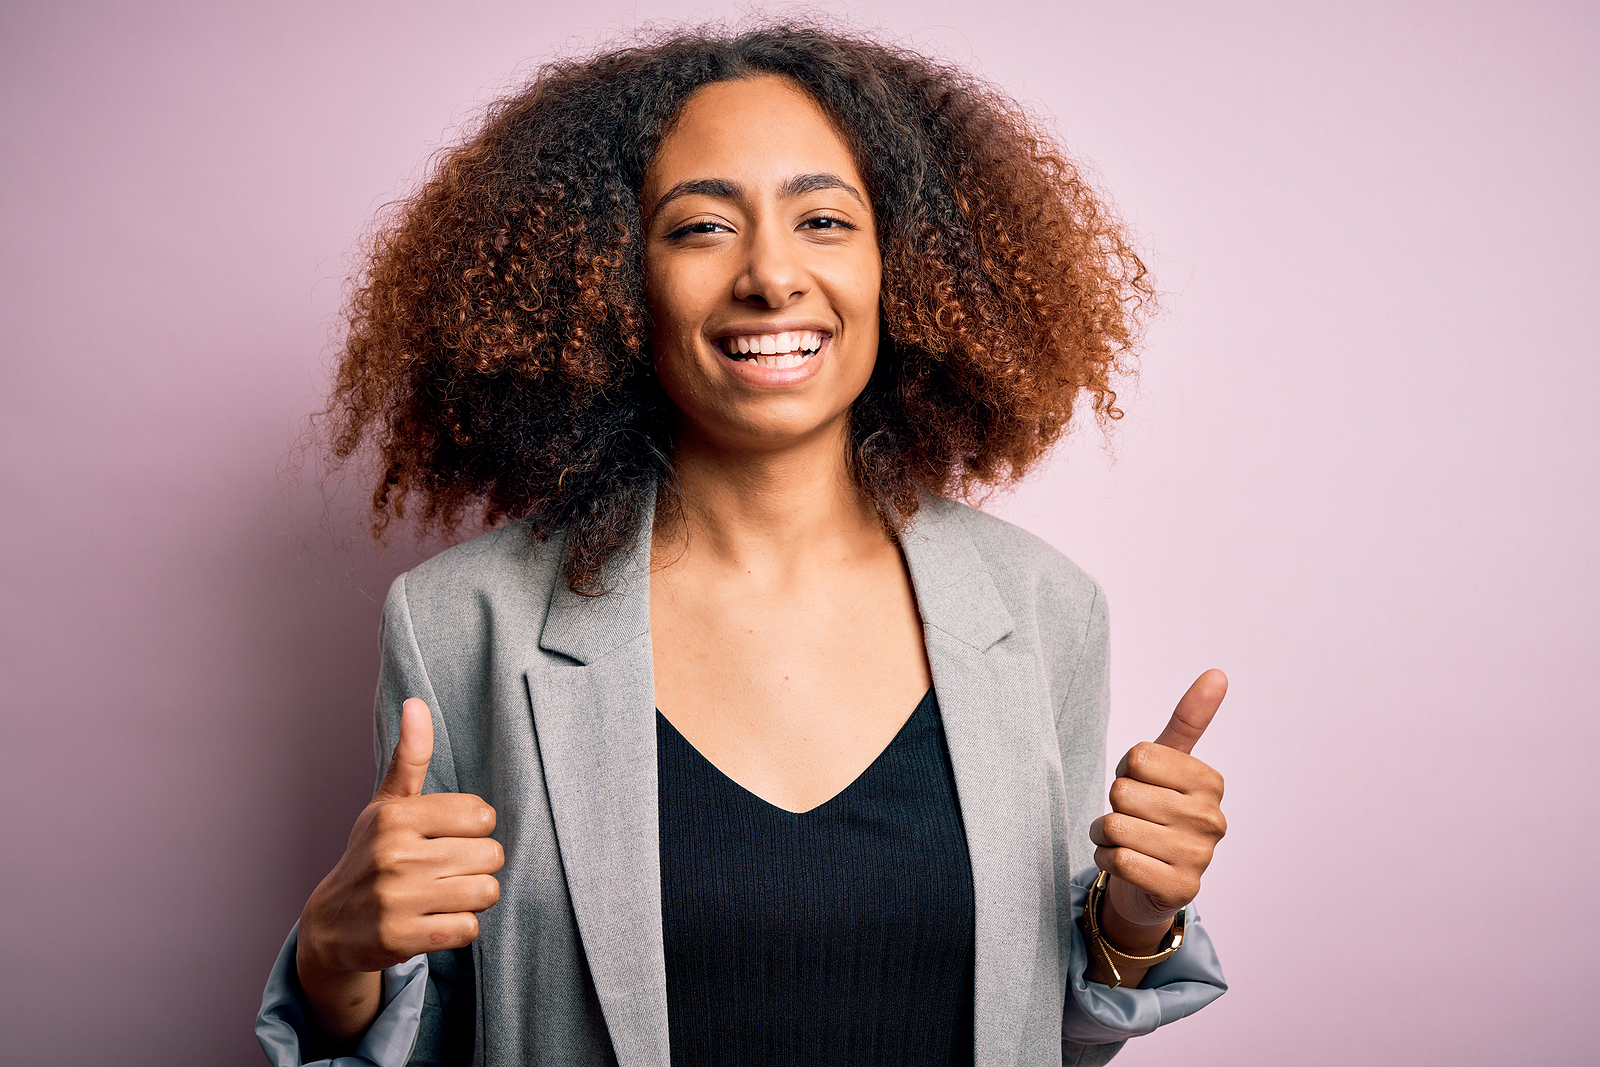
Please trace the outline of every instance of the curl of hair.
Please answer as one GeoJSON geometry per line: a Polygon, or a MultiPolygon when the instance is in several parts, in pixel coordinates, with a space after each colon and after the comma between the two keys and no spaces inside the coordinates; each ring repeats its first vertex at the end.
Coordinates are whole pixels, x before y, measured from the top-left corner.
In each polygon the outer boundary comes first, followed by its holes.
{"type": "Polygon", "coordinates": [[[688,97],[707,84],[768,72],[800,84],[830,116],[855,154],[875,212],[882,259],[882,346],[873,376],[851,411],[852,473],[891,531],[902,528],[925,494],[963,496],[1013,483],[1060,438],[1082,398],[1099,419],[1120,418],[1113,386],[1155,293],[1118,220],[1069,158],[1014,102],[967,73],[908,50],[812,26],[779,23],[746,29],[681,31],[591,57],[548,63],[525,89],[493,105],[475,134],[440,158],[432,175],[368,241],[364,268],[346,306],[348,327],[327,414],[335,467],[371,446],[383,470],[372,497],[375,537],[417,499],[419,528],[449,534],[472,512],[486,525],[522,518],[540,540],[565,530],[564,576],[575,592],[600,593],[606,561],[636,538],[647,495],[671,486],[672,410],[655,379],[650,353],[639,195],[646,168],[688,97]]]}

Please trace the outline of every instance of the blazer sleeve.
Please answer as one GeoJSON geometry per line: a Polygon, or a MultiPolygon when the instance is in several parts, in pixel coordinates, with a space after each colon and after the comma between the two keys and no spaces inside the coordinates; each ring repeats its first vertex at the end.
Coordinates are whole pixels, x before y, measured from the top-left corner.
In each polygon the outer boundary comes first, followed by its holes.
{"type": "Polygon", "coordinates": [[[1085,979],[1088,953],[1078,922],[1097,871],[1091,862],[1094,848],[1088,836],[1089,824],[1106,806],[1105,757],[1109,702],[1109,616],[1103,592],[1094,584],[1088,619],[1064,695],[1057,708],[1057,731],[1063,762],[1070,835],[1068,854],[1080,867],[1071,880],[1071,940],[1063,1018],[1063,1064],[1085,1066],[1107,1062],[1124,1041],[1199,1010],[1228,989],[1212,942],[1191,904],[1183,945],[1172,957],[1148,971],[1139,988],[1111,988],[1085,979]]]}
{"type": "MultiPolygon", "coordinates": [[[[306,1061],[302,1058],[309,1045],[305,1003],[294,966],[298,924],[286,941],[269,976],[254,1029],[272,1067],[398,1067],[467,1062],[471,1059],[476,1016],[474,963],[471,948],[416,956],[384,972],[382,1008],[352,1055],[306,1061]]],[[[401,707],[412,696],[426,700],[433,714],[435,745],[423,792],[455,792],[457,779],[444,711],[432,683],[414,629],[406,592],[406,575],[401,575],[392,585],[385,604],[380,640],[381,666],[374,706],[374,746],[378,782],[382,779],[397,741],[401,707]]]]}
{"type": "Polygon", "coordinates": [[[304,1054],[310,1044],[305,1003],[295,968],[298,923],[291,931],[269,975],[254,1028],[257,1039],[272,1067],[405,1067],[418,1036],[429,979],[427,957],[421,954],[383,972],[383,1001],[379,1014],[351,1055],[305,1061],[304,1054]]]}

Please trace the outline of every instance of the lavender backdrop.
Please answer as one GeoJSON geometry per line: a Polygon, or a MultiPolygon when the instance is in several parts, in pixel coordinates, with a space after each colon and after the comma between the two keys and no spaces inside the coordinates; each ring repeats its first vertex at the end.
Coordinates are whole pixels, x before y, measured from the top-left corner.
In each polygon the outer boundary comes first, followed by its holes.
{"type": "MultiPolygon", "coordinates": [[[[1153,734],[1190,678],[1212,664],[1230,671],[1234,690],[1199,753],[1228,774],[1231,825],[1201,899],[1235,989],[1202,1015],[1134,1044],[1119,1062],[1131,1064],[1583,1063],[1596,896],[1597,481],[1596,207],[1599,8],[1577,3],[1272,4],[871,2],[852,15],[976,67],[1035,107],[1051,112],[1148,240],[1170,299],[1110,461],[1091,438],[998,508],[1067,551],[1108,586],[1115,614],[1116,749],[1153,734]]],[[[266,968],[307,893],[336,857],[371,781],[368,717],[379,597],[415,552],[346,548],[357,519],[282,475],[290,446],[317,402],[348,249],[367,218],[523,63],[651,20],[723,13],[732,5],[293,3],[20,4],[0,9],[3,128],[3,585],[4,775],[0,777],[0,1061],[22,1064],[250,1064],[259,1060],[249,1028],[266,968]]]]}

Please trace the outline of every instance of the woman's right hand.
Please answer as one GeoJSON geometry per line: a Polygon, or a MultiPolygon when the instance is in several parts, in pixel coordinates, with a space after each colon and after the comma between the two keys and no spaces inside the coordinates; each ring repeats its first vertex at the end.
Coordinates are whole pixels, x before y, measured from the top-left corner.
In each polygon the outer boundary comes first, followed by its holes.
{"type": "Polygon", "coordinates": [[[309,898],[299,922],[296,966],[313,1020],[322,1037],[337,1045],[346,1045],[372,1025],[381,1003],[381,972],[417,954],[465,947],[479,936],[478,915],[499,899],[499,883],[493,876],[504,864],[503,848],[489,836],[496,823],[495,809],[475,795],[454,793],[421,794],[433,744],[431,711],[423,700],[412,698],[403,703],[398,742],[388,769],[373,798],[355,822],[345,853],[309,898]]]}

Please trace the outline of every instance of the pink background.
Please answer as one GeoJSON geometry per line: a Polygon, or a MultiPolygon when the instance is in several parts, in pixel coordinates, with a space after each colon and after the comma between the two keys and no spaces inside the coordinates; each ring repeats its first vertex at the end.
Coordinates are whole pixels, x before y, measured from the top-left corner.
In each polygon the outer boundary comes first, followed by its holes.
{"type": "MultiPolygon", "coordinates": [[[[1590,1063],[1596,896],[1597,464],[1597,11],[1593,4],[1507,4],[1045,3],[861,3],[854,16],[967,63],[1055,118],[1145,238],[1170,299],[1117,438],[1115,462],[1089,437],[997,508],[1062,547],[1107,586],[1115,614],[1115,750],[1155,733],[1189,679],[1213,664],[1233,675],[1233,691],[1198,753],[1228,775],[1231,826],[1200,901],[1235,988],[1201,1015],[1132,1044],[1119,1064],[1590,1063]]],[[[305,896],[334,860],[370,785],[369,717],[379,597],[413,550],[376,555],[354,538],[353,509],[324,520],[318,491],[284,476],[289,447],[318,398],[347,253],[364,221],[523,63],[639,24],[734,9],[657,3],[18,4],[0,11],[3,93],[3,583],[4,775],[0,779],[0,1061],[22,1064],[258,1063],[250,1026],[266,970],[305,896]]]]}

